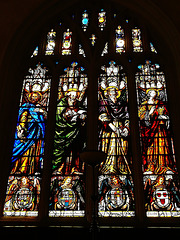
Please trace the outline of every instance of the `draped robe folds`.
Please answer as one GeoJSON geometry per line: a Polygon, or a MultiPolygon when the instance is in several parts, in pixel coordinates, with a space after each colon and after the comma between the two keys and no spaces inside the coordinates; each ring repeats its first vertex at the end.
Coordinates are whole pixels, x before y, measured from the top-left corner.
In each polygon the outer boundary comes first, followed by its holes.
{"type": "Polygon", "coordinates": [[[141,131],[142,145],[142,155],[144,168],[144,172],[151,172],[155,174],[164,174],[167,170],[174,171],[174,166],[172,150],[170,132],[167,126],[167,122],[170,119],[161,119],[160,115],[168,116],[168,111],[166,107],[162,101],[156,100],[154,104],[148,104],[147,101],[143,102],[139,109],[139,116],[141,123],[141,128],[140,126],[141,131]],[[154,111],[150,117],[148,113],[153,106],[156,106],[154,111]],[[149,120],[147,117],[149,116],[149,120]]]}
{"type": "Polygon", "coordinates": [[[122,131],[125,126],[129,132],[129,115],[128,111],[127,104],[126,102],[122,101],[118,98],[116,103],[113,103],[110,99],[106,99],[102,101],[100,101],[99,106],[99,112],[100,114],[99,118],[101,121],[101,126],[100,135],[99,137],[101,140],[99,144],[99,148],[106,153],[107,153],[107,157],[105,161],[100,166],[100,170],[102,174],[125,174],[129,173],[128,171],[127,162],[125,162],[123,155],[127,158],[128,148],[128,138],[122,137],[118,137],[116,133],[109,127],[109,123],[112,123],[116,128],[120,128],[122,131]]]}
{"type": "Polygon", "coordinates": [[[83,165],[79,158],[79,154],[83,149],[85,145],[85,120],[82,120],[77,117],[74,121],[71,117],[65,117],[65,113],[70,109],[77,113],[78,117],[78,111],[81,110],[85,112],[84,108],[80,106],[82,104],[78,101],[76,101],[76,105],[71,109],[68,105],[68,102],[66,97],[61,99],[57,106],[56,119],[56,124],[54,142],[54,147],[52,165],[52,170],[56,170],[64,174],[71,174],[74,169],[78,172],[82,172],[83,165]],[[69,158],[69,160],[66,159],[69,158]]]}
{"type": "Polygon", "coordinates": [[[38,107],[31,103],[26,103],[22,105],[23,106],[19,109],[18,122],[18,126],[22,124],[22,123],[25,124],[25,132],[24,139],[19,138],[18,135],[18,130],[16,130],[15,135],[15,140],[13,149],[12,160],[11,158],[12,164],[12,169],[11,174],[17,173],[32,174],[37,173],[35,172],[40,172],[41,168],[41,164],[43,159],[44,146],[45,124],[43,113],[44,112],[38,111],[38,107]],[[22,120],[23,113],[25,113],[25,111],[27,116],[22,120]]]}

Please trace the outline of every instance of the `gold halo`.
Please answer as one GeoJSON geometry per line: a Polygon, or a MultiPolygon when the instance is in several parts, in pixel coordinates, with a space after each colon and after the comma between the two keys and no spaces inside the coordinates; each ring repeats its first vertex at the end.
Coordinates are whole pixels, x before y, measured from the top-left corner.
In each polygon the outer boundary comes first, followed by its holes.
{"type": "Polygon", "coordinates": [[[148,92],[154,90],[156,93],[158,97],[159,95],[159,90],[161,89],[153,88],[148,88],[150,89],[146,89],[146,94],[148,94],[148,92]]]}
{"type": "Polygon", "coordinates": [[[119,98],[121,94],[120,88],[119,90],[118,88],[114,86],[110,86],[105,89],[107,90],[104,90],[104,94],[107,95],[107,91],[112,88],[116,89],[117,93],[117,98],[119,98]]]}
{"type": "Polygon", "coordinates": [[[28,100],[31,101],[32,97],[33,94],[37,94],[39,97],[38,101],[41,101],[42,97],[42,93],[41,93],[38,91],[32,91],[34,92],[30,92],[28,95],[28,100]]]}
{"type": "Polygon", "coordinates": [[[79,92],[77,88],[70,88],[65,92],[65,96],[70,92],[79,92]]]}

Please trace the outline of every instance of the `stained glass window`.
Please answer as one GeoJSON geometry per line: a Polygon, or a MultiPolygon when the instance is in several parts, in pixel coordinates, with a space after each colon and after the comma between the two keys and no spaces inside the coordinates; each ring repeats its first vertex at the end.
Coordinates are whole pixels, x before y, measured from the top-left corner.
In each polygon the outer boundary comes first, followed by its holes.
{"type": "Polygon", "coordinates": [[[127,79],[126,75],[123,71],[123,67],[121,65],[117,65],[114,61],[111,61],[108,67],[104,66],[100,69],[104,72],[100,75],[99,82],[99,149],[107,154],[106,160],[100,164],[98,181],[99,201],[98,205],[99,207],[99,216],[104,217],[110,216],[113,217],[121,217],[134,216],[134,197],[131,164],[132,166],[132,160],[129,143],[130,132],[129,123],[128,98],[127,85],[127,79]]]}
{"type": "Polygon", "coordinates": [[[108,41],[105,45],[105,46],[102,52],[101,56],[105,56],[103,55],[108,54],[108,41]]]}
{"type": "Polygon", "coordinates": [[[89,24],[89,19],[88,15],[87,10],[85,10],[82,15],[82,27],[85,32],[89,24]]]}
{"type": "Polygon", "coordinates": [[[120,53],[125,52],[125,41],[124,30],[120,27],[122,26],[118,26],[118,28],[116,30],[116,53],[120,53]]]}
{"type": "MultiPolygon", "coordinates": [[[[52,77],[47,69],[40,63],[30,70],[24,79],[13,146],[10,170],[7,185],[3,216],[39,216],[38,220],[47,218],[50,224],[60,218],[62,222],[66,221],[65,217],[72,218],[68,221],[74,223],[74,217],[79,218],[82,222],[90,219],[93,214],[93,200],[94,200],[100,223],[107,221],[111,222],[116,218],[131,218],[131,223],[145,211],[147,217],[180,217],[180,183],[178,179],[178,175],[167,95],[165,75],[159,64],[148,61],[139,66],[140,59],[146,59],[146,54],[157,60],[159,51],[153,37],[149,42],[146,31],[141,31],[140,27],[135,27],[134,20],[135,16],[123,16],[123,10],[113,12],[114,7],[105,10],[94,6],[91,10],[89,2],[88,9],[69,10],[67,15],[57,16],[58,21],[44,34],[40,38],[44,42],[35,42],[29,62],[33,65],[38,58],[52,65],[52,77]],[[80,158],[80,153],[89,149],[89,145],[98,150],[106,153],[106,159],[98,165],[94,174],[97,181],[94,187],[97,195],[92,197],[93,187],[88,188],[91,184],[93,172],[90,166],[86,167],[80,158]],[[138,126],[130,129],[130,119],[137,121],[132,110],[138,108],[138,126]],[[98,94],[98,105],[87,104],[88,100],[87,92],[94,103],[98,94]],[[43,209],[45,204],[42,200],[40,205],[40,193],[49,200],[48,205],[43,209]],[[134,136],[140,133],[140,144],[137,151],[134,136]],[[55,121],[46,130],[47,113],[49,122],[56,117],[55,121]],[[145,205],[140,209],[138,199],[145,198],[145,205]],[[141,185],[138,174],[142,171],[143,175],[143,184],[141,185]],[[50,100],[50,93],[51,77],[53,80],[52,96],[50,100]],[[91,144],[90,140],[96,137],[99,144],[91,144]],[[132,87],[129,91],[134,94],[128,96],[128,90],[127,85],[132,87]],[[137,94],[137,106],[132,101],[137,94]],[[54,139],[49,138],[49,132],[54,133],[54,139]],[[131,70],[138,65],[136,74],[131,70]],[[49,186],[45,186],[44,180],[50,182],[49,186]],[[45,134],[50,144],[45,143],[45,134]],[[48,114],[49,100],[51,108],[48,114]],[[87,111],[90,117],[87,122],[87,111]],[[47,151],[49,157],[43,155],[47,151]],[[140,188],[144,193],[138,193],[140,188]],[[96,127],[90,129],[91,124],[96,127]],[[138,167],[142,160],[142,167],[138,167]],[[43,160],[46,164],[43,169],[43,160]],[[90,85],[88,85],[88,73],[90,85]],[[51,163],[51,168],[47,168],[51,163]]],[[[109,3],[103,7],[107,7],[109,3]]]]}
{"type": "Polygon", "coordinates": [[[138,66],[139,70],[136,76],[138,103],[138,111],[141,143],[142,159],[143,176],[145,199],[145,206],[147,217],[175,217],[180,216],[180,188],[178,180],[176,162],[173,139],[171,128],[171,123],[169,113],[165,76],[159,64],[153,64],[149,61],[146,61],[146,64],[138,66]]]}
{"type": "Polygon", "coordinates": [[[64,69],[65,74],[62,75],[59,80],[59,85],[57,109],[56,116],[56,125],[54,141],[54,146],[52,164],[52,173],[50,191],[49,216],[56,217],[60,216],[64,217],[71,216],[84,216],[85,212],[85,178],[84,172],[85,168],[84,164],[80,159],[80,152],[84,150],[86,146],[86,129],[87,107],[87,91],[88,81],[87,76],[83,67],[79,66],[77,62],[73,62],[70,67],[64,69]]]}
{"type": "Polygon", "coordinates": [[[68,28],[66,32],[65,31],[63,35],[62,50],[62,55],[71,55],[72,47],[72,33],[68,28]]]}
{"type": "Polygon", "coordinates": [[[82,57],[86,57],[85,52],[81,44],[79,44],[79,54],[82,55],[84,56],[82,57]]]}
{"type": "Polygon", "coordinates": [[[43,167],[44,149],[45,145],[44,141],[47,115],[49,100],[49,95],[51,79],[47,75],[48,70],[39,63],[34,69],[29,69],[29,74],[24,79],[17,123],[14,141],[14,144],[11,161],[10,173],[8,181],[6,196],[4,208],[4,216],[37,216],[38,214],[39,202],[40,198],[41,180],[43,167]]]}
{"type": "Polygon", "coordinates": [[[102,10],[101,8],[101,12],[99,12],[98,17],[98,25],[101,30],[102,32],[104,28],[105,28],[106,24],[106,13],[103,8],[102,10]]]}
{"type": "Polygon", "coordinates": [[[48,31],[47,37],[47,39],[46,50],[45,55],[54,55],[55,43],[56,36],[56,32],[52,29],[49,33],[48,31]]]}
{"type": "Polygon", "coordinates": [[[95,34],[92,34],[90,39],[91,41],[91,45],[94,46],[96,42],[97,36],[96,38],[95,34]]]}
{"type": "Polygon", "coordinates": [[[31,58],[38,55],[38,46],[37,46],[34,51],[32,55],[31,54],[31,58]]]}
{"type": "Polygon", "coordinates": [[[132,30],[132,34],[133,48],[133,52],[143,52],[142,43],[141,34],[141,30],[137,28],[133,29],[132,30]]]}
{"type": "Polygon", "coordinates": [[[150,46],[151,52],[158,54],[157,53],[157,52],[152,42],[150,42],[150,46]]]}

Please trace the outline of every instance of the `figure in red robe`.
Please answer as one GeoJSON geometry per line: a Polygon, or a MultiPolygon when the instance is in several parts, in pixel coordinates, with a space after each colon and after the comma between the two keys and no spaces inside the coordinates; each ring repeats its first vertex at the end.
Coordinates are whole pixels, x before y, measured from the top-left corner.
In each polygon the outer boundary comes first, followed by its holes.
{"type": "Polygon", "coordinates": [[[169,128],[169,113],[165,104],[161,101],[157,99],[158,92],[154,89],[147,89],[147,100],[142,103],[139,109],[138,115],[139,115],[141,125],[140,130],[141,132],[142,152],[144,171],[144,173],[151,174],[162,174],[170,171],[171,173],[175,172],[175,162],[173,154],[173,144],[169,128]]]}

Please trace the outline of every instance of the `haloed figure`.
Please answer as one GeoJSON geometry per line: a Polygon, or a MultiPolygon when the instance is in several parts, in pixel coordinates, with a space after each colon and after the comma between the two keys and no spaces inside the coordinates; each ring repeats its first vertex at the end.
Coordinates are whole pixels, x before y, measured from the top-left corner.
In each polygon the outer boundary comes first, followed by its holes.
{"type": "Polygon", "coordinates": [[[29,95],[29,103],[24,103],[19,110],[18,122],[17,129],[15,135],[15,139],[12,158],[12,169],[11,174],[17,173],[20,174],[33,174],[40,171],[43,152],[44,140],[45,128],[45,124],[44,120],[47,114],[45,110],[41,108],[38,103],[41,99],[41,92],[31,92],[29,95]]]}
{"type": "Polygon", "coordinates": [[[75,89],[70,89],[66,92],[65,97],[61,98],[59,102],[57,107],[56,120],[56,124],[54,148],[53,170],[55,170],[62,174],[71,174],[73,173],[77,174],[81,174],[83,170],[83,164],[80,160],[79,155],[83,148],[85,143],[85,120],[87,115],[86,111],[82,105],[81,101],[80,92],[75,89]]]}
{"type": "Polygon", "coordinates": [[[111,173],[115,174],[120,173],[130,173],[130,169],[126,157],[128,149],[128,143],[127,138],[129,134],[129,117],[127,105],[126,101],[122,100],[121,95],[122,91],[118,89],[116,83],[111,82],[104,92],[105,97],[106,96],[105,100],[102,95],[99,105],[99,120],[101,121],[100,140],[101,138],[100,146],[101,150],[107,153],[107,158],[104,163],[100,165],[100,170],[102,174],[107,174],[111,173]]]}
{"type": "Polygon", "coordinates": [[[147,89],[147,100],[142,103],[139,109],[139,116],[141,123],[141,133],[143,140],[142,139],[143,147],[143,162],[145,169],[145,173],[151,173],[160,174],[164,173],[168,170],[172,172],[174,171],[174,164],[172,151],[171,142],[169,131],[169,113],[166,106],[162,101],[158,100],[158,91],[155,89],[147,89]]]}

